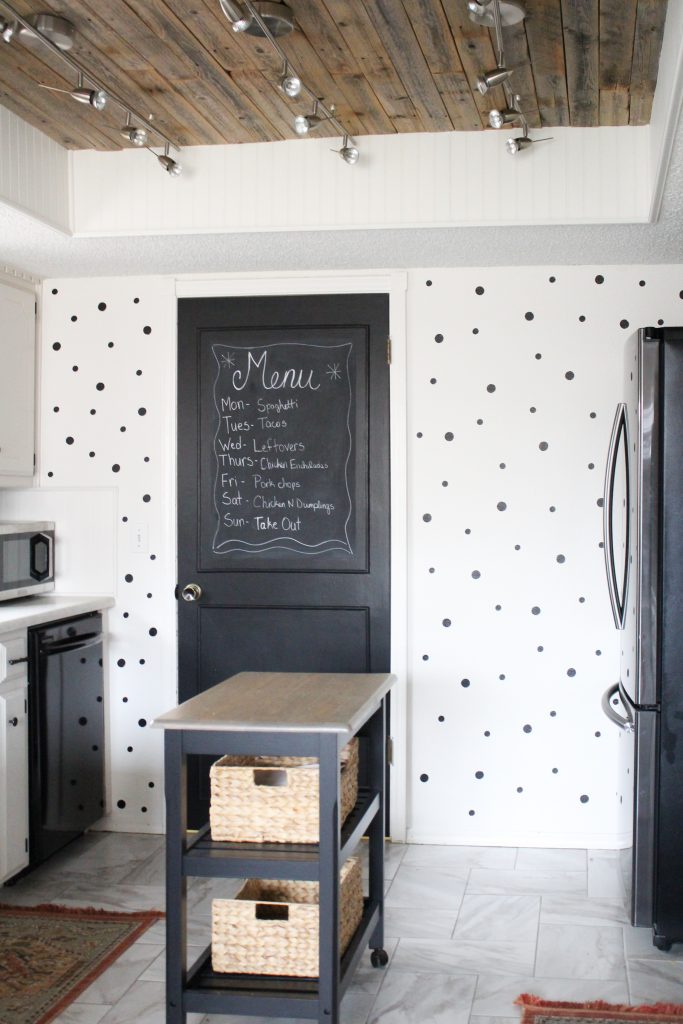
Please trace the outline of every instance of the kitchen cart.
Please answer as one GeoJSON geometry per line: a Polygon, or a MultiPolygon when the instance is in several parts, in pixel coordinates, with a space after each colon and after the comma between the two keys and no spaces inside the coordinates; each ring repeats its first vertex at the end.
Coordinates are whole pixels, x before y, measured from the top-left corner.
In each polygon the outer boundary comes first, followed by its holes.
{"type": "Polygon", "coordinates": [[[389,674],[358,674],[240,672],[156,719],[154,724],[165,729],[165,767],[167,843],[167,1024],[184,1024],[188,1012],[301,1018],[338,1024],[340,1001],[365,948],[370,947],[373,966],[385,966],[383,907],[384,881],[384,796],[386,753],[386,697],[396,677],[389,674]],[[212,970],[210,945],[187,969],[187,878],[206,877],[312,880],[319,883],[319,977],[312,979],[217,973],[212,970]],[[187,833],[187,757],[193,755],[211,755],[217,758],[226,754],[280,756],[313,756],[319,758],[320,843],[314,844],[214,842],[208,824],[196,833],[187,833]],[[339,949],[339,870],[367,833],[369,841],[369,895],[365,898],[362,920],[343,956],[339,949]],[[366,769],[356,806],[342,826],[339,819],[339,761],[341,749],[356,733],[364,740],[366,769]]]}

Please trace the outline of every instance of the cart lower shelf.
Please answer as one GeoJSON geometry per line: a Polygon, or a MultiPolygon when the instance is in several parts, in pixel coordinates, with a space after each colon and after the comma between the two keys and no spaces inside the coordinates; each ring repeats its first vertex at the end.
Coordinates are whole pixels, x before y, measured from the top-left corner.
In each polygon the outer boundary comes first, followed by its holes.
{"type": "MultiPolygon", "coordinates": [[[[211,968],[211,948],[209,945],[189,971],[183,997],[183,1011],[190,1012],[271,1016],[296,1016],[306,1019],[318,1019],[318,979],[216,973],[211,968]],[[283,1000],[287,1003],[286,1014],[283,1014],[283,1000]]],[[[340,962],[340,999],[348,986],[361,956],[367,947],[368,940],[378,922],[380,910],[378,902],[365,899],[363,918],[340,962]]]]}

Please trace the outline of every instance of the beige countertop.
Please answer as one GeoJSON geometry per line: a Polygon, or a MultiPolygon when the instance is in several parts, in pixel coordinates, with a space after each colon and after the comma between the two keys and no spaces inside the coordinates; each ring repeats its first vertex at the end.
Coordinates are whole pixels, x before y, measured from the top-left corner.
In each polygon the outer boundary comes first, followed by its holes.
{"type": "Polygon", "coordinates": [[[61,595],[54,593],[0,602],[0,633],[18,629],[26,628],[77,615],[108,609],[116,603],[113,595],[61,595]]]}
{"type": "Polygon", "coordinates": [[[263,732],[323,732],[354,733],[376,708],[396,680],[394,675],[387,673],[304,673],[242,672],[214,686],[155,719],[152,725],[163,728],[212,731],[263,732]]]}

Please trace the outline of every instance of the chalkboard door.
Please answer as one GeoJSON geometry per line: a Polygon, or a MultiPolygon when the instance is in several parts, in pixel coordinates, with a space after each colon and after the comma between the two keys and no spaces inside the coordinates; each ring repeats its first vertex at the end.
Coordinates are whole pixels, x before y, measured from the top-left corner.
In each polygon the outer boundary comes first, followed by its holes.
{"type": "MultiPolygon", "coordinates": [[[[203,299],[184,299],[179,301],[178,480],[179,698],[182,702],[240,670],[365,672],[390,670],[390,549],[388,296],[372,294],[203,299]]],[[[190,778],[192,824],[201,826],[208,816],[207,765],[193,765],[190,778]]]]}

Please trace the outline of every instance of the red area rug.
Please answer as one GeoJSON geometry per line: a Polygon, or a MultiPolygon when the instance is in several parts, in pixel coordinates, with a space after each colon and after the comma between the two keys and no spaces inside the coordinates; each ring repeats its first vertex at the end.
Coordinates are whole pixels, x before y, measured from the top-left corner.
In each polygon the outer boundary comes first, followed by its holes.
{"type": "Polygon", "coordinates": [[[640,1022],[655,1024],[665,1024],[669,1022],[676,1024],[683,1024],[683,1005],[663,1003],[636,1006],[612,1004],[599,1000],[582,1003],[548,1001],[527,993],[519,996],[515,1003],[522,1007],[521,1024],[548,1024],[589,1021],[593,1024],[600,1021],[612,1022],[622,1021],[626,1024],[636,1024],[640,1022]]]}
{"type": "Polygon", "coordinates": [[[46,1024],[59,1014],[77,997],[155,922],[165,915],[158,911],[123,913],[48,905],[25,907],[0,905],[0,1024],[46,1024]]]}

